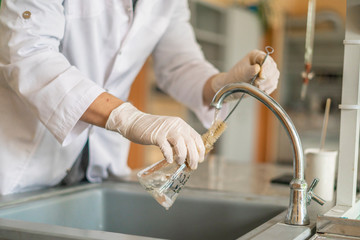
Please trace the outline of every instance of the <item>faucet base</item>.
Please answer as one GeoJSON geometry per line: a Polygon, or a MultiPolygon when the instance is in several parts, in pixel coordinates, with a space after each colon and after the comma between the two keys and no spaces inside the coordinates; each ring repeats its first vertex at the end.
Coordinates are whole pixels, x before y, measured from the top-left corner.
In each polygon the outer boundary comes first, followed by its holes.
{"type": "Polygon", "coordinates": [[[310,221],[307,212],[307,207],[306,209],[307,201],[307,185],[304,179],[293,179],[290,184],[290,201],[288,211],[286,216],[285,221],[286,224],[295,225],[306,225],[310,224],[310,221]]]}

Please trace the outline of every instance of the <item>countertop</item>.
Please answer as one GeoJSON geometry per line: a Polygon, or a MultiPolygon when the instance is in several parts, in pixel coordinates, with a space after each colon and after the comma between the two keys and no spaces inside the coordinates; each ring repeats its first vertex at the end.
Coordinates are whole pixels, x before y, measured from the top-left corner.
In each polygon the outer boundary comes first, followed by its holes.
{"type": "MultiPolygon", "coordinates": [[[[289,165],[270,163],[238,162],[227,161],[226,159],[215,155],[209,155],[203,163],[199,164],[198,169],[194,171],[185,186],[185,188],[210,190],[215,191],[228,192],[245,196],[260,198],[266,198],[266,201],[270,203],[274,203],[285,206],[289,204],[290,189],[288,184],[271,183],[271,179],[285,175],[293,175],[293,166],[289,165]]],[[[322,206],[312,201],[308,208],[310,218],[316,219],[317,215],[325,213],[334,206],[335,200],[331,202],[327,202],[322,206]]],[[[136,175],[139,170],[134,170],[128,177],[122,178],[119,180],[136,182],[138,181],[136,175]]]]}
{"type": "MultiPolygon", "coordinates": [[[[290,192],[289,186],[286,184],[271,183],[271,179],[287,174],[293,175],[293,166],[261,163],[246,163],[230,162],[223,158],[211,154],[203,163],[199,164],[198,169],[192,172],[190,178],[184,188],[199,189],[236,193],[243,195],[261,197],[267,197],[271,198],[278,203],[279,200],[283,205],[287,205],[290,192]]],[[[139,170],[134,170],[129,177],[121,178],[119,180],[137,182],[137,178],[136,175],[139,170]]]]}

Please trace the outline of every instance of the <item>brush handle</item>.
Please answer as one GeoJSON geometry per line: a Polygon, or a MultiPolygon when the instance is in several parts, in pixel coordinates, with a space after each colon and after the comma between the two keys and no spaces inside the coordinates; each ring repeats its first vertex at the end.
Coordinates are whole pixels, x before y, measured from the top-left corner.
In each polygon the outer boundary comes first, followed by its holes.
{"type": "Polygon", "coordinates": [[[331,100],[330,98],[327,98],[325,112],[323,123],[321,137],[320,147],[320,151],[322,151],[324,147],[325,143],[325,141],[327,130],[329,115],[330,110],[331,100]]]}
{"type": "Polygon", "coordinates": [[[209,153],[213,148],[213,146],[215,143],[225,130],[227,126],[225,123],[226,122],[219,121],[215,121],[211,127],[209,128],[207,132],[202,135],[202,139],[204,143],[205,149],[205,154],[209,153]]]}

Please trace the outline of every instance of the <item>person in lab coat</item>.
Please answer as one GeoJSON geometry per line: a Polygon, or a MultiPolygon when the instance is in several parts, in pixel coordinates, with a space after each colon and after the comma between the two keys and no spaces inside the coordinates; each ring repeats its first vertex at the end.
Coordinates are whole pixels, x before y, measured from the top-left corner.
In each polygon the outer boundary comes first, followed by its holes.
{"type": "Polygon", "coordinates": [[[208,106],[215,92],[225,84],[237,81],[248,81],[260,71],[256,86],[270,94],[277,87],[279,72],[273,59],[269,57],[260,70],[259,64],[266,54],[255,49],[237,63],[228,73],[221,73],[206,61],[196,41],[189,20],[190,15],[187,0],[75,0],[24,0],[20,1],[2,0],[0,12],[0,195],[64,184],[70,184],[86,179],[91,182],[99,182],[111,175],[120,176],[130,173],[127,164],[129,140],[142,144],[153,144],[159,146],[167,160],[182,163],[186,159],[194,170],[204,157],[204,148],[200,135],[180,118],[147,114],[140,111],[127,101],[131,84],[149,55],[153,57],[157,83],[160,88],[190,108],[208,128],[213,117],[213,110],[208,106]]]}

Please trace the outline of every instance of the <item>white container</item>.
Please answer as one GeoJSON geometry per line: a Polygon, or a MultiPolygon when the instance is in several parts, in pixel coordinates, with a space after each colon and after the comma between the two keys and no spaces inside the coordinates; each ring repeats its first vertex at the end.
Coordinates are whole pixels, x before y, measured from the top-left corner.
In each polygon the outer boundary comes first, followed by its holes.
{"type": "Polygon", "coordinates": [[[305,180],[309,186],[313,180],[313,179],[317,178],[320,180],[314,190],[315,193],[322,198],[327,201],[332,201],[334,196],[335,174],[336,173],[337,159],[338,151],[331,151],[325,150],[321,151],[317,148],[310,148],[305,150],[306,167],[305,170],[305,180]]]}

